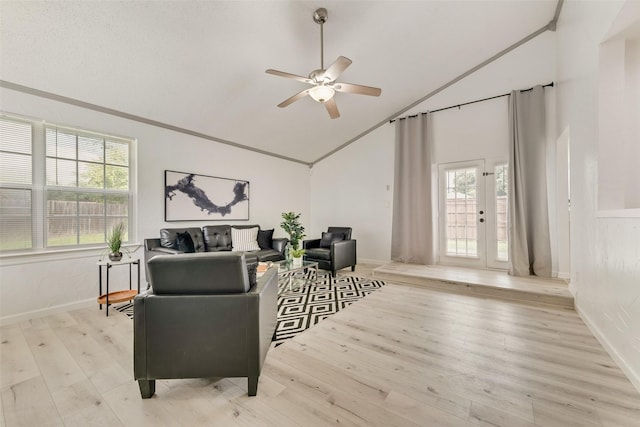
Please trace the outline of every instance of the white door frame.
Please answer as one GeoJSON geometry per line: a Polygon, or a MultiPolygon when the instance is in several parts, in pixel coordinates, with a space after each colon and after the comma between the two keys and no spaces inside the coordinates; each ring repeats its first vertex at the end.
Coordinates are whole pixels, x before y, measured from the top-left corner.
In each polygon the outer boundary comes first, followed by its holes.
{"type": "Polygon", "coordinates": [[[447,253],[448,244],[446,223],[447,219],[446,207],[447,193],[447,182],[445,173],[450,170],[476,168],[476,215],[475,219],[476,223],[476,238],[478,243],[486,241],[484,235],[485,227],[479,227],[478,222],[480,218],[479,211],[485,211],[484,202],[485,199],[484,182],[481,175],[484,170],[484,160],[475,160],[442,164],[438,165],[438,182],[439,194],[438,198],[439,236],[439,255],[438,260],[440,264],[477,268],[486,268],[486,260],[485,245],[478,244],[476,248],[477,255],[473,256],[460,256],[452,255],[447,253]]]}
{"type": "MultiPolygon", "coordinates": [[[[485,173],[484,177],[486,193],[485,200],[486,214],[485,218],[486,230],[486,268],[508,270],[508,261],[498,259],[497,226],[498,216],[496,210],[497,206],[496,187],[496,166],[508,163],[506,159],[485,159],[485,173]]],[[[508,199],[507,201],[507,209],[508,207],[508,199]]]]}
{"type": "Polygon", "coordinates": [[[495,166],[507,163],[506,159],[479,159],[468,161],[447,163],[438,165],[438,260],[439,264],[485,269],[508,269],[508,261],[498,259],[497,252],[496,177],[495,166]],[[460,256],[447,253],[446,203],[447,190],[446,171],[458,169],[464,169],[476,167],[476,224],[477,254],[473,256],[460,256]]]}

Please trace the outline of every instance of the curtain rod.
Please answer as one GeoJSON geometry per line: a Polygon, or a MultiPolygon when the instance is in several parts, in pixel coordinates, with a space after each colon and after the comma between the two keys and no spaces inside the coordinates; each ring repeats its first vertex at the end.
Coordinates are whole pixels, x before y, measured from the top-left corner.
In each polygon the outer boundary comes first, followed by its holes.
{"type": "MultiPolygon", "coordinates": [[[[454,108],[461,108],[459,107],[490,100],[499,98],[510,95],[510,93],[505,93],[507,94],[498,95],[490,97],[472,101],[464,103],[429,111],[407,116],[395,119],[389,120],[389,123],[393,123],[397,120],[403,120],[407,118],[411,118],[416,117],[420,114],[424,115],[425,114],[438,112],[454,108]]],[[[554,87],[554,82],[552,82],[541,86],[544,87],[554,87]]],[[[530,91],[534,88],[520,90],[520,93],[530,91]]]]}

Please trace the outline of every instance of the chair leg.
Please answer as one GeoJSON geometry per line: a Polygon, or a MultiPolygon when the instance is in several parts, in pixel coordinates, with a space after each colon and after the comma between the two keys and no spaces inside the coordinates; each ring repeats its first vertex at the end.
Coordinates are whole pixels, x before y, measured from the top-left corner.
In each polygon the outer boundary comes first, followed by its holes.
{"type": "Polygon", "coordinates": [[[332,277],[335,278],[336,276],[336,270],[332,270],[331,273],[332,277]]]}
{"type": "Polygon", "coordinates": [[[351,267],[351,271],[354,272],[356,267],[357,266],[353,265],[351,267]]]}
{"type": "Polygon", "coordinates": [[[251,396],[255,396],[257,395],[258,381],[258,377],[256,376],[249,376],[248,379],[248,395],[251,396]]]}
{"type": "Polygon", "coordinates": [[[155,380],[138,380],[140,390],[142,398],[144,399],[151,398],[155,393],[155,380]]]}

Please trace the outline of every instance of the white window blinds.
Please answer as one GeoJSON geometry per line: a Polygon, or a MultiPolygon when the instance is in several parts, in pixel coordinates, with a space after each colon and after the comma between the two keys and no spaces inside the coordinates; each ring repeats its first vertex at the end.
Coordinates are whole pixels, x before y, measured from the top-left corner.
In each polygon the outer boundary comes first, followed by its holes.
{"type": "Polygon", "coordinates": [[[33,227],[32,210],[33,160],[32,156],[33,148],[33,128],[31,123],[1,117],[0,122],[0,250],[11,250],[28,249],[33,247],[33,227]]]}

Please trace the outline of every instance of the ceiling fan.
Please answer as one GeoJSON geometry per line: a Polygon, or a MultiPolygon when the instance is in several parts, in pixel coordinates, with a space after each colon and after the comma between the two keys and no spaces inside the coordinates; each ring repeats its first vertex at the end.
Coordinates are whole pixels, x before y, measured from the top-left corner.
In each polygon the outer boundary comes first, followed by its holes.
{"type": "Polygon", "coordinates": [[[304,90],[287,99],[277,106],[283,108],[299,100],[308,95],[316,101],[324,104],[331,118],[334,119],[340,116],[334,97],[336,91],[341,92],[358,94],[372,96],[379,96],[382,89],[373,87],[347,83],[336,82],[336,79],[351,65],[352,61],[346,57],[340,56],[326,69],[324,68],[323,45],[323,24],[328,20],[328,11],[324,8],[319,8],[314,12],[313,17],[314,21],[320,25],[320,34],[321,60],[320,69],[314,70],[306,77],[267,68],[266,73],[296,80],[312,85],[312,87],[304,90]]]}

